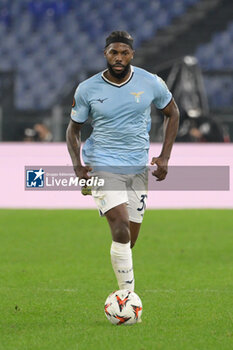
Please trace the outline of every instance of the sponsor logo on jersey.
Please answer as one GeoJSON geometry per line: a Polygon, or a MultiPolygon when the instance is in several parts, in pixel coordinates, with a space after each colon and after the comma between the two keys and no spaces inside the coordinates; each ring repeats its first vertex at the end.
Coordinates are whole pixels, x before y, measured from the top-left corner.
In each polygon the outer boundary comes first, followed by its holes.
{"type": "Polygon", "coordinates": [[[99,99],[101,98],[94,100],[95,103],[95,101],[98,102],[103,103],[104,101],[108,99],[109,98],[99,99]]]}

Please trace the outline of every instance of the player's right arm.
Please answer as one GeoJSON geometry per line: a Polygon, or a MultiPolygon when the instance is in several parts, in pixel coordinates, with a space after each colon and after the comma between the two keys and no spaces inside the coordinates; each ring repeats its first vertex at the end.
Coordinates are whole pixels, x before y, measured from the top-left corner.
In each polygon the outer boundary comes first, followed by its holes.
{"type": "Polygon", "coordinates": [[[80,152],[81,150],[81,130],[82,124],[78,123],[75,122],[71,119],[67,128],[66,135],[66,140],[68,149],[73,165],[74,170],[77,177],[81,178],[88,179],[90,178],[87,173],[92,170],[89,166],[83,166],[81,162],[80,152]]]}
{"type": "Polygon", "coordinates": [[[68,149],[73,165],[76,176],[80,178],[89,179],[88,172],[92,170],[89,166],[84,166],[82,165],[80,153],[81,149],[81,128],[83,123],[88,119],[89,109],[89,105],[86,98],[85,89],[84,90],[81,85],[76,90],[73,102],[71,114],[71,119],[67,128],[66,135],[66,140],[68,149]]]}

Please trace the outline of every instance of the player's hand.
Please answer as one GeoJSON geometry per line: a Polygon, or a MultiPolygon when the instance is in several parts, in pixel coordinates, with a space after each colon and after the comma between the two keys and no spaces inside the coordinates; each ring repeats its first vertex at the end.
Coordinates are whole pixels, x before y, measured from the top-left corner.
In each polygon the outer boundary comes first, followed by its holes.
{"type": "Polygon", "coordinates": [[[159,157],[153,157],[151,163],[151,165],[157,165],[157,169],[152,172],[152,175],[156,177],[158,179],[155,181],[161,181],[165,179],[168,171],[168,160],[167,158],[159,157]]]}
{"type": "Polygon", "coordinates": [[[88,172],[92,171],[92,168],[90,166],[86,166],[78,165],[76,166],[74,166],[74,170],[77,177],[79,177],[79,179],[85,179],[87,180],[91,178],[88,174],[88,172]]]}

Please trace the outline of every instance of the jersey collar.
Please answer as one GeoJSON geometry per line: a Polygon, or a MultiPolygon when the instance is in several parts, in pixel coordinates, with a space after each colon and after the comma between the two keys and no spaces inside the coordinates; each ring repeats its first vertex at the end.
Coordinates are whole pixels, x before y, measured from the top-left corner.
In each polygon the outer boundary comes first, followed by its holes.
{"type": "Polygon", "coordinates": [[[102,72],[101,76],[104,81],[112,85],[117,87],[121,87],[128,83],[132,78],[134,73],[134,67],[132,66],[130,66],[131,70],[130,75],[128,79],[122,83],[119,84],[112,82],[105,77],[104,74],[108,69],[106,69],[102,72]]]}

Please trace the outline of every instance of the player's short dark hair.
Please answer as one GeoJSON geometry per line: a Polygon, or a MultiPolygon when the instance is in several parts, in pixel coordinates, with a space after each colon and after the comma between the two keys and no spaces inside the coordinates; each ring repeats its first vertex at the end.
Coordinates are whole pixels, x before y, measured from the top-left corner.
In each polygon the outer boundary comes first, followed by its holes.
{"type": "Polygon", "coordinates": [[[114,42],[122,42],[128,45],[133,49],[133,39],[131,35],[126,31],[113,31],[106,39],[106,43],[105,48],[109,45],[114,42]]]}

